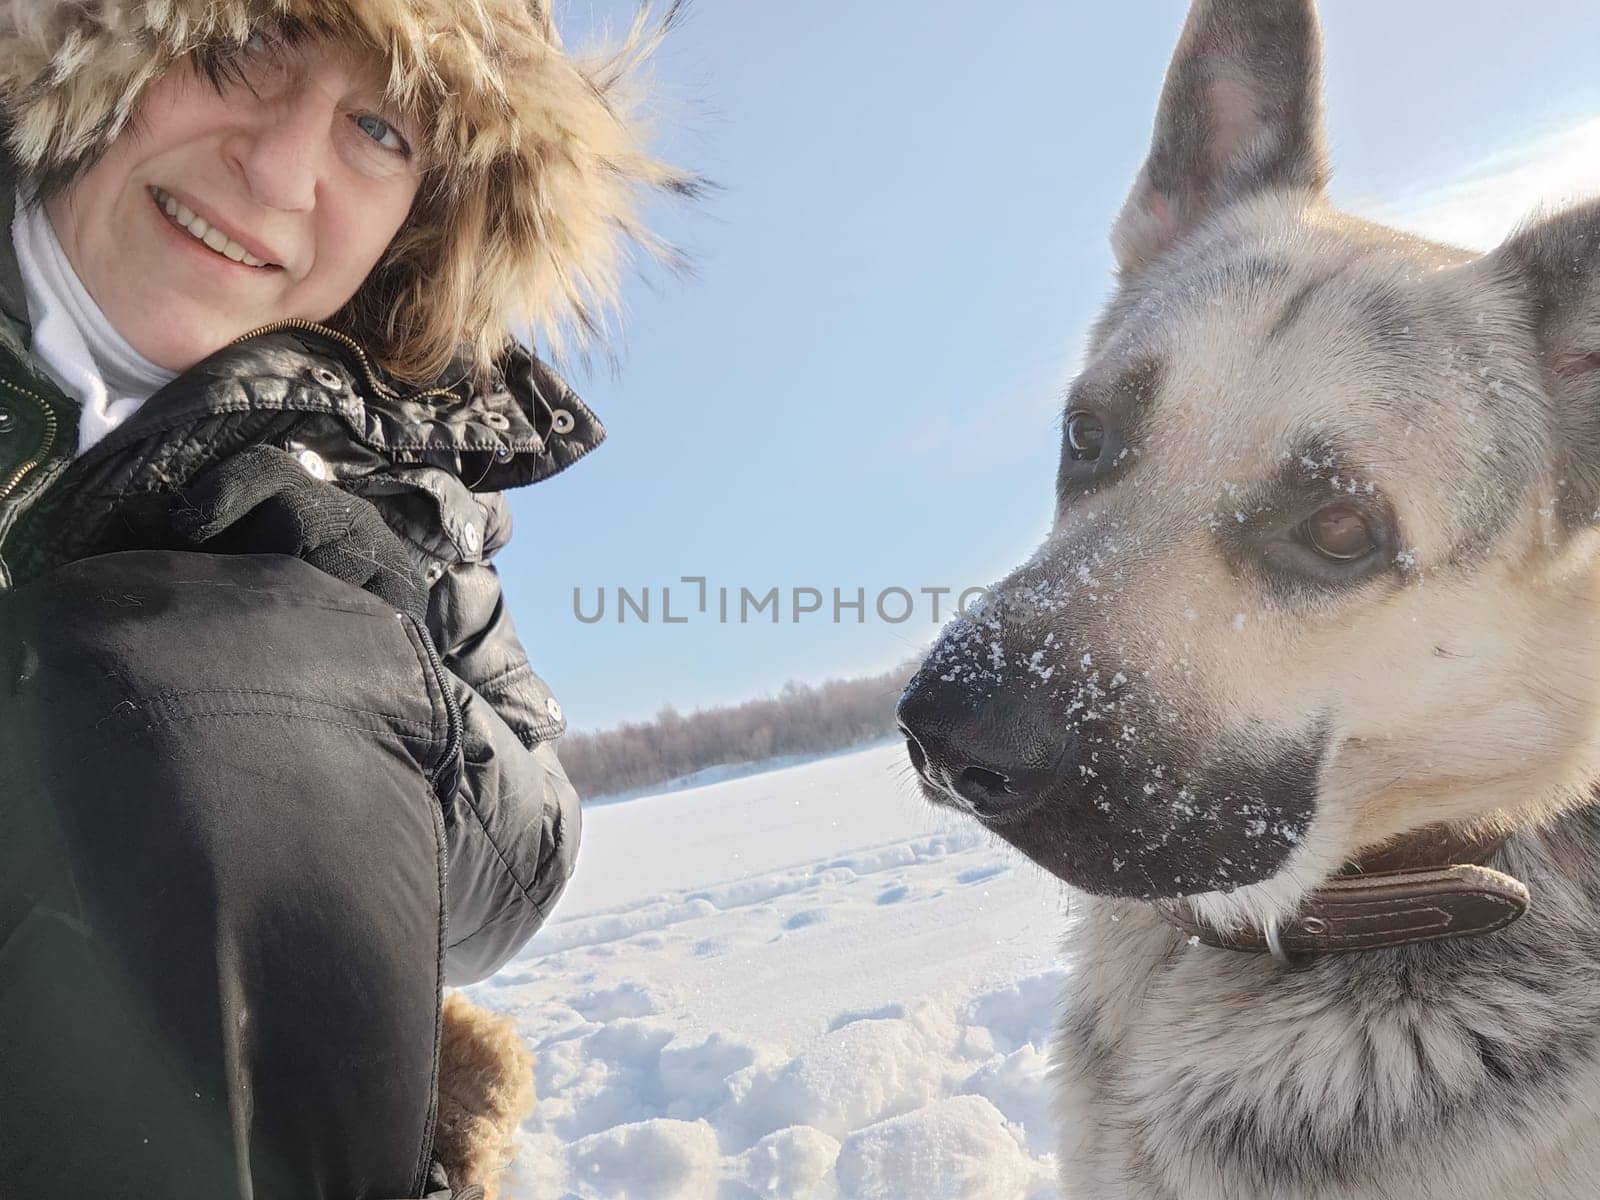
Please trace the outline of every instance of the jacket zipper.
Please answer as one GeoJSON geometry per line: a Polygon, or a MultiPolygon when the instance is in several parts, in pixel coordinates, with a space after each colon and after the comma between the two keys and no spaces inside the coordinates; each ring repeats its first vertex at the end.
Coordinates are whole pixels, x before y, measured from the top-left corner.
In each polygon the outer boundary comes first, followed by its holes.
{"type": "Polygon", "coordinates": [[[34,400],[39,406],[45,418],[44,438],[34,457],[21,463],[6,480],[0,483],[0,501],[10,495],[27,475],[46,461],[56,442],[57,430],[57,418],[51,405],[40,395],[20,386],[7,382],[5,386],[34,400]]]}
{"type": "Polygon", "coordinates": [[[319,323],[301,318],[286,318],[255,329],[234,339],[227,345],[234,345],[259,335],[294,328],[315,332],[336,341],[350,349],[358,359],[369,384],[377,392],[392,400],[416,401],[436,396],[455,395],[449,388],[434,388],[403,397],[379,378],[364,348],[354,338],[319,323]]]}
{"type": "Polygon", "coordinates": [[[436,646],[424,623],[409,614],[403,614],[416,630],[428,656],[430,664],[443,697],[447,714],[447,737],[445,754],[430,778],[430,784],[437,794],[447,774],[455,769],[464,738],[462,714],[436,646]]]}

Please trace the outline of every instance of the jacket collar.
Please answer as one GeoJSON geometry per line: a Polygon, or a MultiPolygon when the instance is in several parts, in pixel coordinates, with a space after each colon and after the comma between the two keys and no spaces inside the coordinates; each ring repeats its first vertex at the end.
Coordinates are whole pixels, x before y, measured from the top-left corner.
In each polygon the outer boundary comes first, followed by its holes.
{"type": "Polygon", "coordinates": [[[0,153],[0,341],[21,360],[26,362],[31,341],[31,324],[26,305],[26,296],[20,267],[10,233],[15,210],[15,170],[6,156],[0,153]]]}
{"type": "MultiPolygon", "coordinates": [[[[308,321],[252,332],[199,363],[190,371],[241,382],[258,407],[272,407],[286,377],[307,377],[318,386],[309,406],[339,412],[361,443],[404,462],[440,454],[477,457],[475,464],[459,463],[462,477],[474,491],[497,491],[536,482],[564,469],[605,440],[604,425],[553,368],[519,343],[509,338],[488,383],[473,386],[463,357],[427,388],[403,387],[384,374],[360,345],[340,332],[308,321]],[[326,374],[330,360],[341,368],[332,379],[326,374]]],[[[164,406],[182,389],[183,375],[156,394],[164,406]]]]}
{"type": "MultiPolygon", "coordinates": [[[[548,364],[510,338],[488,385],[473,387],[459,362],[428,388],[403,388],[387,377],[355,340],[315,322],[291,321],[257,330],[216,351],[159,390],[107,440],[111,447],[225,408],[269,408],[335,412],[359,442],[380,453],[407,462],[440,455],[453,456],[472,490],[497,491],[537,482],[564,469],[603,441],[607,433],[599,419],[548,364]],[[344,370],[328,372],[330,358],[344,370]],[[300,386],[284,386],[286,373],[300,386]]],[[[21,362],[31,364],[32,331],[19,264],[10,234],[18,170],[10,156],[0,151],[0,344],[21,362]]]]}

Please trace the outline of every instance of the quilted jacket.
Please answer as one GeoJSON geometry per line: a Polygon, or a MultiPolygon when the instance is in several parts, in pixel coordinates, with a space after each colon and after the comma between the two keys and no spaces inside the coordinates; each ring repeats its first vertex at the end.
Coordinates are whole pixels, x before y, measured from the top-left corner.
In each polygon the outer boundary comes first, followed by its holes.
{"type": "MultiPolygon", "coordinates": [[[[306,321],[284,321],[249,334],[197,364],[157,392],[127,421],[75,460],[77,407],[29,360],[30,330],[20,273],[9,235],[0,239],[0,590],[94,553],[121,501],[140,492],[180,489],[210,465],[263,442],[294,453],[308,472],[371,501],[414,554],[431,590],[426,625],[440,656],[440,675],[459,712],[461,769],[444,811],[448,862],[446,983],[459,984],[486,978],[514,954],[541,925],[572,871],[581,827],[577,799],[558,761],[554,744],[566,726],[561,708],[529,663],[505,604],[493,559],[512,536],[505,490],[542,480],[584,455],[604,438],[603,426],[551,369],[514,342],[508,342],[491,386],[472,389],[451,372],[433,388],[392,387],[361,346],[334,330],[306,321]]],[[[16,167],[0,161],[0,231],[10,229],[16,167]]]]}

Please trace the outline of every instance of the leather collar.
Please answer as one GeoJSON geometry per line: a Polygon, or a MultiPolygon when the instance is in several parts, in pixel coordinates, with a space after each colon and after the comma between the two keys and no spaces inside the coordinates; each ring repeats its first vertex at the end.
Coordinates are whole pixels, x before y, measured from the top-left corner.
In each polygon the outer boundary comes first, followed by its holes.
{"type": "Polygon", "coordinates": [[[1470,833],[1443,826],[1433,826],[1407,834],[1367,851],[1303,901],[1297,912],[1263,929],[1248,928],[1220,931],[1199,922],[1182,902],[1159,903],[1158,910],[1168,923],[1210,947],[1268,954],[1288,966],[1313,956],[1386,948],[1493,932],[1511,924],[1526,912],[1530,897],[1523,882],[1483,864],[1505,843],[1507,833],[1470,833]]]}

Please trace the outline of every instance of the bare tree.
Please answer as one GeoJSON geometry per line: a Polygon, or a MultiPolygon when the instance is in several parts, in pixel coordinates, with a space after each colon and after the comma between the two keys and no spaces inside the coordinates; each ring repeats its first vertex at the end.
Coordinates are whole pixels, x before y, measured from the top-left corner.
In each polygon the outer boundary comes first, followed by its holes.
{"type": "Polygon", "coordinates": [[[832,679],[815,686],[792,681],[785,683],[776,695],[752,699],[739,705],[700,710],[684,716],[668,705],[650,722],[624,724],[608,730],[569,732],[561,743],[560,758],[580,795],[588,799],[649,787],[713,766],[759,762],[766,759],[839,750],[887,736],[895,731],[895,702],[917,667],[910,661],[880,675],[851,679],[832,679]]]}

